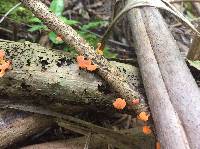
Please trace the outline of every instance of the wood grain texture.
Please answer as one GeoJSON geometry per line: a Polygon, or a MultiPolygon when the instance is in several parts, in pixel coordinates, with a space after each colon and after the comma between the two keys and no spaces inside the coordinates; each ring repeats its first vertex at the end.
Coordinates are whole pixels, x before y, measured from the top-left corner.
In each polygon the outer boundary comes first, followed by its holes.
{"type": "Polygon", "coordinates": [[[178,116],[172,104],[166,87],[164,82],[157,62],[150,41],[149,37],[147,33],[141,11],[140,9],[133,9],[128,14],[128,20],[130,24],[131,28],[136,49],[136,52],[144,85],[148,100],[155,126],[158,139],[161,144],[161,148],[166,149],[178,149],[176,148],[185,149],[190,149],[189,145],[187,141],[187,138],[178,116]]]}
{"type": "Polygon", "coordinates": [[[169,30],[167,25],[161,15],[157,9],[148,7],[148,8],[143,9],[142,14],[145,23],[146,31],[149,37],[151,45],[158,63],[159,67],[161,73],[167,89],[169,95],[172,103],[181,121],[187,135],[191,148],[196,149],[200,149],[200,120],[199,116],[200,112],[200,92],[197,85],[184,60],[181,56],[180,52],[174,39],[169,30]]]}

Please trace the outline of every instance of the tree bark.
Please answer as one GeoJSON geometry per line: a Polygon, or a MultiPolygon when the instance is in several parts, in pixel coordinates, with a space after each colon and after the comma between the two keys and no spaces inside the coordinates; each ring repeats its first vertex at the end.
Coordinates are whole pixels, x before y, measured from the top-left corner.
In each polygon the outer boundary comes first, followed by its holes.
{"type": "Polygon", "coordinates": [[[171,34],[164,20],[160,14],[157,9],[148,7],[150,8],[145,8],[142,12],[146,28],[146,31],[148,35],[156,58],[165,84],[172,103],[182,123],[188,138],[191,148],[200,148],[200,120],[199,116],[200,110],[200,92],[197,85],[186,64],[183,58],[182,58],[179,50],[174,39],[171,34]]]}
{"type": "Polygon", "coordinates": [[[172,104],[166,87],[164,82],[157,62],[150,41],[149,37],[147,33],[141,11],[140,9],[133,9],[128,14],[128,20],[131,26],[132,33],[135,37],[133,38],[136,48],[136,52],[140,69],[142,76],[144,85],[148,100],[155,126],[157,136],[162,148],[171,149],[181,148],[182,149],[190,149],[189,145],[187,141],[187,138],[178,116],[172,104]]]}

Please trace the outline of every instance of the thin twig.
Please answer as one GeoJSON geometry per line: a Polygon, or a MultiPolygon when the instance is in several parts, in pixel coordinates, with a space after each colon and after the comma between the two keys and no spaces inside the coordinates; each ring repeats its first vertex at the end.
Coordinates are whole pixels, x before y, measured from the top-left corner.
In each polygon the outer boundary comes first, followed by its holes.
{"type": "Polygon", "coordinates": [[[19,6],[21,5],[21,2],[18,3],[13,7],[1,18],[0,23],[2,23],[5,18],[14,10],[19,6]]]}

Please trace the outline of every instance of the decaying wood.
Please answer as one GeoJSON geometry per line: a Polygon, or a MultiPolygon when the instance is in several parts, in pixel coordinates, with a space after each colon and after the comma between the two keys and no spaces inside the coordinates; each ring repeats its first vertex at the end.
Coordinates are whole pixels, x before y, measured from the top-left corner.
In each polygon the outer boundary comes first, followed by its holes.
{"type": "Polygon", "coordinates": [[[33,114],[26,114],[26,113],[13,110],[1,110],[0,113],[0,148],[4,148],[9,146],[10,145],[19,141],[21,141],[32,135],[42,131],[43,130],[53,125],[53,121],[46,117],[33,114]]]}
{"type": "Polygon", "coordinates": [[[140,149],[140,148],[151,149],[155,146],[155,139],[153,135],[147,135],[143,133],[142,128],[143,127],[137,127],[132,129],[124,130],[113,132],[110,131],[102,128],[100,126],[99,128],[90,126],[82,125],[74,125],[74,123],[68,121],[58,120],[58,125],[60,125],[60,126],[70,130],[84,135],[94,134],[99,134],[95,137],[98,137],[98,139],[103,140],[108,144],[110,144],[115,147],[117,148],[124,149],[124,148],[127,149],[131,148],[140,149]],[[121,132],[121,136],[117,134],[121,132]]]}
{"type": "MultiPolygon", "coordinates": [[[[101,127],[96,125],[79,119],[71,116],[56,112],[43,108],[45,107],[34,106],[30,106],[26,104],[21,105],[23,104],[17,105],[19,104],[14,104],[4,103],[6,104],[1,104],[0,108],[4,108],[2,109],[8,108],[32,113],[41,114],[52,118],[57,121],[58,125],[65,128],[84,135],[95,134],[101,135],[100,136],[100,138],[104,140],[106,139],[106,142],[113,144],[113,142],[115,146],[117,145],[118,147],[130,149],[134,147],[136,148],[140,148],[142,143],[141,142],[141,138],[145,139],[145,137],[148,141],[148,136],[143,134],[142,132],[142,128],[138,131],[139,130],[135,131],[140,133],[130,133],[118,131],[116,131],[106,128],[101,127]]],[[[153,135],[150,135],[152,140],[150,142],[155,144],[154,137],[153,135]]]]}
{"type": "Polygon", "coordinates": [[[104,141],[99,139],[97,135],[91,135],[89,140],[87,140],[88,138],[87,136],[83,137],[76,138],[65,140],[61,140],[49,142],[38,144],[27,146],[20,148],[21,149],[84,149],[85,145],[88,143],[89,148],[94,149],[102,149],[107,148],[108,145],[104,143],[106,142],[104,141]]]}
{"type": "Polygon", "coordinates": [[[127,81],[121,73],[102,56],[97,54],[94,49],[93,47],[89,46],[89,44],[82,38],[77,34],[77,32],[56,17],[55,14],[51,13],[48,11],[48,7],[43,4],[40,0],[19,0],[36,15],[35,16],[43,20],[45,24],[50,29],[58,34],[63,36],[63,40],[68,44],[72,46],[77,50],[79,54],[83,54],[86,58],[91,59],[93,63],[98,65],[98,73],[102,78],[106,80],[111,87],[123,98],[125,98],[128,104],[130,109],[134,109],[138,114],[142,111],[147,111],[147,107],[144,100],[143,96],[138,92],[135,86],[127,82],[127,81]],[[135,98],[140,98],[140,102],[137,106],[132,104],[132,100],[135,98]]]}
{"type": "Polygon", "coordinates": [[[144,8],[142,13],[147,33],[149,37],[151,45],[158,63],[159,67],[161,73],[167,89],[169,95],[172,103],[181,121],[187,135],[188,140],[190,144],[190,147],[196,149],[200,148],[200,120],[199,116],[200,110],[200,92],[197,85],[184,60],[181,56],[180,52],[173,37],[172,36],[164,20],[158,10],[154,8],[144,8]]]}
{"type": "MultiPolygon", "coordinates": [[[[4,97],[17,100],[23,100],[23,99],[27,102],[31,102],[42,103],[50,105],[51,102],[56,101],[61,103],[86,104],[101,105],[103,106],[108,105],[112,105],[112,101],[117,97],[115,94],[102,79],[93,73],[88,72],[79,69],[77,64],[74,59],[70,55],[65,52],[61,51],[47,49],[38,45],[39,44],[33,44],[29,42],[21,43],[14,42],[10,41],[0,40],[0,49],[6,50],[5,51],[8,59],[12,60],[12,70],[9,70],[4,77],[0,79],[0,93],[1,97],[4,97]]],[[[118,70],[122,72],[126,79],[139,89],[141,85],[138,69],[136,67],[125,64],[115,62],[111,62],[117,66],[118,70]]]]}
{"type": "Polygon", "coordinates": [[[171,149],[180,148],[185,149],[189,149],[189,144],[188,146],[186,135],[180,121],[178,116],[170,100],[167,89],[164,82],[157,62],[152,48],[148,34],[147,34],[143,18],[140,9],[133,9],[128,14],[128,20],[131,26],[132,33],[134,37],[134,41],[136,48],[136,52],[140,69],[142,76],[144,85],[148,100],[155,126],[158,139],[161,144],[161,148],[171,149]]]}
{"type": "MultiPolygon", "coordinates": [[[[187,57],[189,60],[200,60],[200,36],[195,36],[190,47],[187,57]]],[[[200,23],[197,29],[200,30],[200,23]]]]}

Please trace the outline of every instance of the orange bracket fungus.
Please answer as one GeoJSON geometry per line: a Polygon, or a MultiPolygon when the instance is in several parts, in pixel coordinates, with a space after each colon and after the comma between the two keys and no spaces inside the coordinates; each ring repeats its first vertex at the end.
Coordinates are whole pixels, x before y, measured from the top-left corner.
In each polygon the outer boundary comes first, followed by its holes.
{"type": "Polygon", "coordinates": [[[143,126],[143,133],[147,135],[150,134],[151,134],[152,130],[151,131],[150,126],[143,126]]]}
{"type": "Polygon", "coordinates": [[[114,101],[113,105],[115,108],[120,110],[124,109],[126,105],[126,101],[124,99],[118,98],[114,101]]]}
{"type": "Polygon", "coordinates": [[[4,75],[6,70],[9,69],[10,69],[11,65],[11,62],[9,61],[7,61],[4,59],[5,53],[3,50],[0,50],[0,77],[4,77],[2,76],[4,75]]]}
{"type": "Polygon", "coordinates": [[[85,60],[84,56],[77,56],[77,61],[80,68],[85,69],[89,71],[93,71],[97,69],[97,65],[93,64],[92,64],[91,60],[85,60]]]}
{"type": "Polygon", "coordinates": [[[145,113],[147,112],[141,112],[137,117],[138,119],[144,121],[148,121],[148,119],[150,115],[150,114],[145,113]]]}

